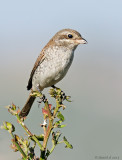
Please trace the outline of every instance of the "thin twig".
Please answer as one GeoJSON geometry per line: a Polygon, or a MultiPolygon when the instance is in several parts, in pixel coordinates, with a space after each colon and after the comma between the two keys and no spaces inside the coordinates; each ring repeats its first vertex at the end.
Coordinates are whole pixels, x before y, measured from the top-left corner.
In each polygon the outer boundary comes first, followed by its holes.
{"type": "Polygon", "coordinates": [[[21,119],[18,114],[16,114],[17,120],[18,120],[20,124],[23,128],[36,143],[37,143],[41,150],[44,150],[42,145],[38,140],[35,135],[33,135],[24,123],[21,119]]]}
{"type": "Polygon", "coordinates": [[[45,106],[48,112],[49,123],[46,131],[46,134],[44,135],[43,148],[46,149],[48,139],[49,139],[50,134],[53,127],[53,120],[51,112],[49,106],[48,102],[46,100],[45,106]]]}
{"type": "Polygon", "coordinates": [[[23,150],[15,139],[15,138],[12,132],[9,132],[12,137],[14,140],[15,141],[11,141],[16,145],[17,148],[21,153],[24,159],[25,160],[27,159],[27,156],[23,150]]]}

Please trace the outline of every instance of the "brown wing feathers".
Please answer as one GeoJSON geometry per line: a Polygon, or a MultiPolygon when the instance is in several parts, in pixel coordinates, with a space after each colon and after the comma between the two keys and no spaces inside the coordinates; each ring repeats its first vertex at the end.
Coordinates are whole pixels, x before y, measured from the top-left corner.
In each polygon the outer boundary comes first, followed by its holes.
{"type": "Polygon", "coordinates": [[[32,87],[32,79],[35,72],[35,71],[40,63],[41,63],[44,58],[44,54],[40,54],[37,59],[35,63],[31,73],[30,76],[27,87],[27,90],[30,90],[32,87]]]}

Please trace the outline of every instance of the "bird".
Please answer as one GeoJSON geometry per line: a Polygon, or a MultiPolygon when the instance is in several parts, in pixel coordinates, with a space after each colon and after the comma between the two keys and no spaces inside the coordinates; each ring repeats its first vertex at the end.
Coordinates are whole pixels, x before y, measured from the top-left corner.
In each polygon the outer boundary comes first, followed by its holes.
{"type": "MultiPolygon", "coordinates": [[[[62,29],[54,35],[42,50],[39,55],[37,59],[31,72],[27,87],[27,90],[31,90],[31,94],[34,91],[38,91],[42,92],[44,88],[50,87],[54,87],[56,83],[57,83],[64,78],[68,70],[72,63],[74,56],[74,52],[78,45],[81,44],[86,44],[87,42],[81,35],[80,33],[75,30],[71,29],[62,29]]],[[[24,106],[19,115],[21,117],[26,117],[29,113],[34,101],[36,97],[35,97],[30,94],[24,106]]]]}

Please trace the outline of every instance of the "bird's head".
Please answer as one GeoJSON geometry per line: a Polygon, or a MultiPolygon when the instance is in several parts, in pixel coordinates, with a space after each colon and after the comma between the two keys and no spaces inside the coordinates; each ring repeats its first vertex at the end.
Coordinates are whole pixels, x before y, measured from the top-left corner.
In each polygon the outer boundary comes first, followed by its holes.
{"type": "Polygon", "coordinates": [[[70,29],[65,29],[61,30],[55,34],[53,38],[52,37],[51,42],[57,46],[62,46],[67,47],[73,49],[74,49],[80,44],[85,44],[88,42],[83,38],[82,38],[81,34],[78,32],[74,30],[70,29]]]}

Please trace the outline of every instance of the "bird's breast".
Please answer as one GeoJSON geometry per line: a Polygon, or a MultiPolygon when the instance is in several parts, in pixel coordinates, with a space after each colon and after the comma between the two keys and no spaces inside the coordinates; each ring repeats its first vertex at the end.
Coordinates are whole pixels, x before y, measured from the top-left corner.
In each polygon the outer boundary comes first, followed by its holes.
{"type": "Polygon", "coordinates": [[[74,51],[69,50],[66,48],[57,49],[57,47],[56,47],[52,49],[48,49],[45,54],[45,58],[42,63],[41,62],[35,72],[33,79],[33,83],[35,87],[36,84],[39,84],[42,89],[53,85],[60,81],[66,74],[72,62],[74,55],[74,51]]]}
{"type": "Polygon", "coordinates": [[[63,48],[59,49],[55,49],[55,50],[54,54],[52,54],[50,63],[51,67],[50,68],[52,69],[52,73],[50,74],[54,75],[54,80],[57,80],[55,81],[62,79],[64,77],[68,70],[72,62],[74,56],[74,52],[66,48],[63,48]]]}

